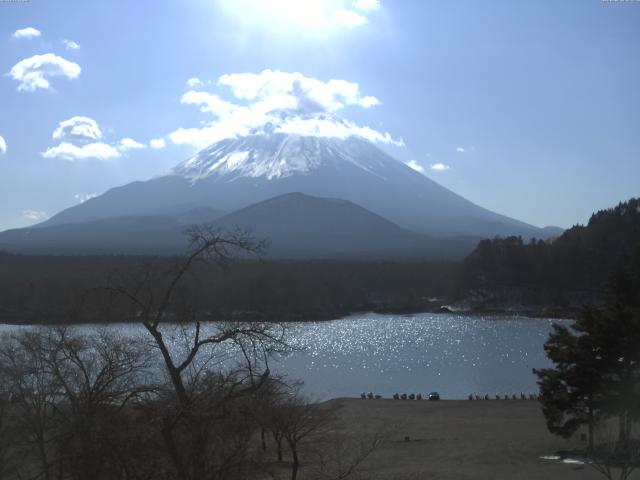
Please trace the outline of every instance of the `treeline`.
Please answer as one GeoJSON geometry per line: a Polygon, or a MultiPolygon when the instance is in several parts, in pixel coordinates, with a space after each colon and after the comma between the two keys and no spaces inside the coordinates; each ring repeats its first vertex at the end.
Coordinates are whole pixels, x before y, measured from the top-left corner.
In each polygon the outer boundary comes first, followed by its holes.
{"type": "Polygon", "coordinates": [[[570,308],[578,308],[585,304],[602,302],[608,276],[619,262],[624,262],[640,245],[640,199],[632,199],[613,208],[594,213],[586,226],[575,226],[556,239],[524,241],[521,237],[498,238],[481,241],[477,247],[463,262],[460,289],[474,299],[478,305],[495,306],[504,304],[545,305],[570,308]]]}
{"type": "MultiPolygon", "coordinates": [[[[498,238],[481,241],[473,252],[462,262],[408,261],[264,261],[257,258],[234,261],[231,269],[215,264],[198,264],[198,276],[187,281],[180,294],[184,298],[173,303],[169,314],[177,315],[185,302],[195,307],[201,318],[212,320],[241,319],[280,321],[300,321],[337,318],[351,313],[367,311],[405,313],[440,310],[440,306],[457,302],[470,310],[499,311],[518,309],[532,314],[565,315],[578,314],[583,305],[603,303],[606,280],[613,268],[640,246],[640,200],[632,199],[613,208],[595,213],[586,226],[575,226],[556,239],[526,241],[519,237],[498,238]]],[[[105,286],[124,275],[132,282],[137,277],[150,276],[154,289],[162,287],[161,272],[171,268],[183,257],[167,257],[112,255],[19,255],[0,252],[0,322],[23,323],[107,322],[132,320],[137,313],[111,300],[105,286]]]]}
{"type": "MultiPolygon", "coordinates": [[[[329,319],[360,311],[411,312],[430,310],[455,297],[459,264],[451,262],[398,262],[278,261],[242,260],[226,267],[215,264],[198,264],[198,279],[191,278],[180,293],[188,297],[200,314],[212,319],[246,318],[277,321],[329,319]]],[[[136,314],[111,301],[105,287],[114,279],[129,276],[129,281],[148,274],[157,279],[156,288],[162,286],[158,274],[174,266],[180,257],[108,256],[59,256],[47,255],[37,256],[0,253],[0,322],[20,323],[96,322],[129,320],[136,314]]],[[[177,300],[171,308],[180,309],[177,300]]]]}

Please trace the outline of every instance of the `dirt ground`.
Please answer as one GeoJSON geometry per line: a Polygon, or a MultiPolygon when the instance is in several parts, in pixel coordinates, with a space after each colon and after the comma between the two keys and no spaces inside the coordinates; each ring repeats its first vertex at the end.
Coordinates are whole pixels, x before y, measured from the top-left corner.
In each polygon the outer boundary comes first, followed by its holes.
{"type": "MultiPolygon", "coordinates": [[[[556,452],[578,449],[583,446],[578,439],[568,441],[547,432],[539,403],[531,400],[424,401],[338,399],[328,403],[336,406],[342,432],[355,434],[364,437],[382,429],[386,431],[385,439],[363,464],[363,478],[464,480],[468,479],[521,480],[579,479],[586,480],[603,478],[588,465],[566,464],[539,458],[556,452]]],[[[640,472],[634,472],[630,479],[640,478],[640,472]]]]}

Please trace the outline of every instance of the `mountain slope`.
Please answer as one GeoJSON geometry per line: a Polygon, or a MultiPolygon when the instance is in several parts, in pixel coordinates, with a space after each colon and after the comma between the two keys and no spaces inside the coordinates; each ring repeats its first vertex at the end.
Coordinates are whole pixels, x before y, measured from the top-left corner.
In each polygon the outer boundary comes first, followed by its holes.
{"type": "MultiPolygon", "coordinates": [[[[478,239],[434,239],[403,229],[383,218],[359,206],[344,200],[312,197],[297,192],[276,197],[244,208],[207,223],[225,230],[246,229],[257,239],[266,239],[268,243],[266,258],[330,258],[334,259],[399,258],[461,258],[473,248],[478,239]]],[[[177,215],[153,216],[138,215],[106,218],[61,225],[45,225],[38,228],[14,230],[0,233],[0,248],[24,252],[64,252],[175,253],[182,252],[187,246],[186,230],[189,222],[210,218],[214,213],[207,209],[198,209],[177,215]]]]}
{"type": "Polygon", "coordinates": [[[355,137],[343,139],[269,133],[224,140],[217,142],[176,167],[170,174],[143,182],[136,182],[110,190],[104,194],[60,213],[41,225],[58,225],[100,218],[153,213],[182,204],[193,206],[206,206],[225,211],[233,211],[261,201],[291,192],[300,192],[313,196],[344,199],[357,204],[405,228],[433,236],[463,236],[486,237],[511,234],[544,237],[543,230],[479,207],[394,159],[368,141],[355,137]]]}
{"type": "Polygon", "coordinates": [[[338,199],[312,197],[299,193],[291,193],[269,199],[242,209],[221,218],[214,223],[218,226],[228,229],[239,228],[248,228],[256,238],[268,238],[269,244],[268,255],[274,257],[367,258],[371,257],[400,258],[413,256],[447,258],[460,258],[472,248],[474,241],[461,239],[445,242],[408,231],[377,215],[351,202],[338,199]]]}
{"type": "Polygon", "coordinates": [[[31,252],[81,252],[174,253],[183,251],[186,247],[185,230],[192,224],[209,223],[221,216],[221,212],[206,207],[187,209],[181,207],[163,214],[131,215],[117,217],[99,218],[70,224],[48,225],[44,223],[35,228],[9,230],[0,233],[0,248],[12,251],[31,252]]]}

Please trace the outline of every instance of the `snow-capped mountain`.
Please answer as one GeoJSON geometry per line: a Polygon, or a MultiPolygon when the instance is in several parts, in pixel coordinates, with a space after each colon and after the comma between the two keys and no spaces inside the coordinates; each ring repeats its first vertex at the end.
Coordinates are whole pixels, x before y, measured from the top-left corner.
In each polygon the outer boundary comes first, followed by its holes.
{"type": "Polygon", "coordinates": [[[168,174],[143,182],[136,182],[109,190],[104,194],[60,213],[38,227],[129,215],[145,215],[207,207],[228,213],[270,198],[294,192],[320,197],[348,200],[406,229],[433,236],[488,237],[511,234],[544,237],[544,230],[484,209],[450,191],[392,157],[367,140],[353,136],[342,138],[288,134],[273,130],[220,141],[206,148],[191,158],[179,164],[168,174]]]}
{"type": "Polygon", "coordinates": [[[311,175],[315,170],[328,167],[338,170],[344,165],[351,165],[371,174],[381,176],[378,172],[384,170],[384,162],[374,156],[370,155],[369,145],[362,140],[355,142],[329,137],[290,135],[279,133],[265,135],[258,134],[217,142],[174,168],[173,172],[195,183],[208,177],[223,177],[227,182],[243,177],[258,178],[263,177],[269,180],[277,180],[296,175],[311,175]]]}

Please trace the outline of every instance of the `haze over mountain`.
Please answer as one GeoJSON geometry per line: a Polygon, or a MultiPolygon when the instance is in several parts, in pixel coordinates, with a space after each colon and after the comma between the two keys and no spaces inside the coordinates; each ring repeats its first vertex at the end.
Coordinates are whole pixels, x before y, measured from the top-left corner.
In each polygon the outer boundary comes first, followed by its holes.
{"type": "Polygon", "coordinates": [[[351,202],[339,199],[314,197],[298,193],[291,193],[269,199],[239,210],[215,221],[215,225],[226,229],[247,228],[258,238],[269,239],[267,254],[273,257],[302,258],[405,258],[411,257],[432,258],[462,258],[475,243],[477,239],[462,238],[454,240],[429,237],[409,231],[351,202]]]}
{"type": "Polygon", "coordinates": [[[348,200],[406,229],[432,236],[492,237],[496,235],[521,235],[525,237],[545,237],[549,234],[542,229],[487,210],[461,197],[393,158],[369,141],[355,136],[345,138],[306,136],[267,130],[262,132],[217,142],[177,166],[168,174],[142,182],[135,182],[109,190],[104,194],[61,212],[38,226],[38,228],[121,216],[162,214],[168,210],[177,211],[203,207],[229,212],[287,193],[300,192],[308,195],[348,200]]]}
{"type": "Polygon", "coordinates": [[[210,223],[220,216],[220,212],[204,207],[188,209],[186,205],[180,205],[173,211],[169,209],[164,213],[155,213],[99,218],[76,223],[47,225],[36,227],[10,230],[0,233],[0,249],[26,253],[133,253],[172,254],[182,252],[187,246],[186,230],[193,224],[210,223]]]}
{"type": "Polygon", "coordinates": [[[42,226],[38,228],[10,230],[0,234],[0,248],[27,253],[130,253],[171,254],[180,253],[188,247],[187,228],[194,224],[206,223],[227,231],[239,229],[249,230],[255,238],[267,240],[268,247],[264,253],[265,258],[398,259],[414,258],[433,259],[458,259],[464,257],[476,244],[479,238],[433,238],[407,230],[351,202],[338,199],[312,197],[299,193],[289,193],[254,204],[219,218],[219,212],[203,207],[180,213],[144,214],[104,218],[66,224],[42,226]]]}

